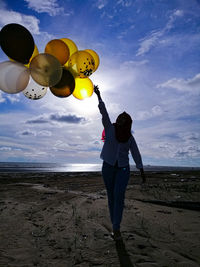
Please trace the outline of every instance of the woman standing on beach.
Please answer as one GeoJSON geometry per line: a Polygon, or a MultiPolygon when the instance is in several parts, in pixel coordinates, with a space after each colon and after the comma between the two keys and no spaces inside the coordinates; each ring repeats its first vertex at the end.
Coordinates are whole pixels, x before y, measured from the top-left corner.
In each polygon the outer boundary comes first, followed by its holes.
{"type": "Polygon", "coordinates": [[[108,200],[109,211],[113,229],[112,237],[116,240],[121,240],[120,226],[120,222],[121,223],[124,205],[124,201],[126,188],[129,180],[130,174],[130,170],[128,154],[130,150],[137,167],[140,171],[143,183],[146,181],[145,175],[143,169],[143,165],[140,153],[135,140],[131,133],[131,129],[132,121],[130,115],[125,112],[121,113],[117,118],[115,123],[112,124],[111,122],[104,103],[102,100],[98,86],[94,86],[94,91],[97,95],[99,102],[98,106],[101,114],[102,114],[102,121],[105,131],[105,140],[101,154],[101,159],[103,160],[102,173],[103,178],[107,192],[108,200]]]}

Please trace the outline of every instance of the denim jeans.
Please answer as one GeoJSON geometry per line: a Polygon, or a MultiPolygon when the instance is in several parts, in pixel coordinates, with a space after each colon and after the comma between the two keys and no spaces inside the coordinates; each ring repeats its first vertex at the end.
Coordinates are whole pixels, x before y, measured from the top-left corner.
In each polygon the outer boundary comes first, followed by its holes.
{"type": "Polygon", "coordinates": [[[103,163],[102,170],[102,174],[104,182],[107,192],[109,209],[111,221],[113,226],[113,230],[118,230],[120,229],[120,225],[122,218],[124,205],[125,193],[127,185],[129,180],[130,174],[130,169],[129,165],[125,167],[122,167],[112,166],[104,161],[103,163]]]}

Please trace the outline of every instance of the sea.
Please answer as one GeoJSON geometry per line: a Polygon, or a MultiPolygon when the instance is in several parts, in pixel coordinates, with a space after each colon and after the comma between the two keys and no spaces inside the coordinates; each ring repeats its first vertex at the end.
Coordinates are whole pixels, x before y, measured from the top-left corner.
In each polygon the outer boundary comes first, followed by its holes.
{"type": "MultiPolygon", "coordinates": [[[[0,162],[0,173],[5,172],[59,172],[101,172],[102,164],[92,164],[80,163],[76,164],[58,163],[41,163],[19,162],[0,162]]],[[[177,171],[196,170],[200,170],[200,167],[189,167],[167,166],[157,166],[145,165],[144,168],[145,171],[177,171]]],[[[138,171],[135,166],[131,165],[130,167],[131,171],[138,171]]]]}

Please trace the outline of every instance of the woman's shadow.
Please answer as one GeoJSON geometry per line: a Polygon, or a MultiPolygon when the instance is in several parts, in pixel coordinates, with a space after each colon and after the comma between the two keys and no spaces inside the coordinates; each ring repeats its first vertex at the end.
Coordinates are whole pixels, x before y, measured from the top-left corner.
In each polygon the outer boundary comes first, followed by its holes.
{"type": "Polygon", "coordinates": [[[116,248],[118,255],[120,263],[120,267],[134,267],[126,250],[125,244],[124,244],[123,240],[118,240],[120,241],[116,241],[116,248]]]}

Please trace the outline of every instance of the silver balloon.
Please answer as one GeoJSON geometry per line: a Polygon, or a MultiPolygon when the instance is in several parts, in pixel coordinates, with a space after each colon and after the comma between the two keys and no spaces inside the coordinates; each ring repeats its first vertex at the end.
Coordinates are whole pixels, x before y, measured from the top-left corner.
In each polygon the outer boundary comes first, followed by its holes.
{"type": "Polygon", "coordinates": [[[37,100],[40,99],[45,96],[45,95],[47,91],[47,87],[42,86],[37,83],[31,78],[30,78],[28,86],[27,86],[24,91],[23,89],[23,94],[28,98],[33,100],[37,100]]]}
{"type": "Polygon", "coordinates": [[[40,53],[42,54],[39,54],[33,58],[30,64],[30,70],[32,78],[40,85],[48,87],[56,85],[60,80],[62,76],[62,67],[59,61],[53,56],[49,54],[45,53],[40,53]]]}
{"type": "Polygon", "coordinates": [[[5,92],[11,94],[15,94],[20,92],[24,90],[27,86],[29,81],[30,75],[29,69],[24,66],[23,64],[16,62],[9,61],[5,61],[0,63],[0,89],[5,92]]]}

